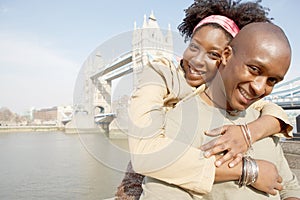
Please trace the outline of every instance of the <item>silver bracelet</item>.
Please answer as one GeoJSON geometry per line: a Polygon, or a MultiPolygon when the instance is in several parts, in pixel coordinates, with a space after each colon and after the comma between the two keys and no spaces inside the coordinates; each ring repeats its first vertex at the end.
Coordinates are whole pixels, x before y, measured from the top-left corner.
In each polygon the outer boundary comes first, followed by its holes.
{"type": "Polygon", "coordinates": [[[255,160],[251,158],[251,162],[252,168],[251,166],[252,170],[252,176],[250,184],[251,184],[255,183],[258,177],[259,169],[257,164],[255,160]]]}
{"type": "Polygon", "coordinates": [[[242,173],[239,179],[238,183],[239,187],[241,187],[245,185],[244,182],[245,184],[245,176],[246,178],[245,174],[247,170],[246,167],[247,167],[246,162],[247,162],[244,156],[242,159],[242,173]]]}
{"type": "Polygon", "coordinates": [[[256,182],[257,178],[258,178],[258,174],[259,170],[258,166],[255,160],[249,156],[244,156],[242,160],[242,173],[239,179],[238,183],[239,187],[250,185],[256,182]]]}

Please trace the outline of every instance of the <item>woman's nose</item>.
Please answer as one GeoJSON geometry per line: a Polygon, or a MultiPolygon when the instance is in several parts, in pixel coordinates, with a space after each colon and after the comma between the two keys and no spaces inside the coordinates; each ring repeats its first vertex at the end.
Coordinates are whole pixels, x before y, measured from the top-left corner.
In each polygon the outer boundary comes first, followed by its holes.
{"type": "Polygon", "coordinates": [[[200,52],[198,54],[194,56],[193,61],[194,65],[196,65],[196,67],[202,67],[204,65],[205,61],[205,53],[201,52],[200,52]]]}

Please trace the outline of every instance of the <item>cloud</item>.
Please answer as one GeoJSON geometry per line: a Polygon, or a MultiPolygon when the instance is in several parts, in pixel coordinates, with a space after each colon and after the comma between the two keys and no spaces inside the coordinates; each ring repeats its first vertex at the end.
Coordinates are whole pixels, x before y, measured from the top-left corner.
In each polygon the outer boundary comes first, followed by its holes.
{"type": "Polygon", "coordinates": [[[62,50],[53,48],[50,41],[39,40],[33,37],[19,37],[15,34],[2,33],[0,36],[0,80],[1,80],[0,89],[4,95],[1,95],[0,106],[5,106],[17,112],[21,112],[32,106],[41,107],[49,107],[64,104],[72,103],[74,84],[80,67],[81,66],[65,56],[62,50]]]}
{"type": "Polygon", "coordinates": [[[43,69],[52,70],[57,70],[74,69],[78,64],[71,61],[72,60],[67,59],[62,55],[58,54],[57,51],[44,46],[37,40],[32,40],[32,38],[26,39],[28,38],[22,38],[6,35],[8,34],[1,34],[0,37],[0,62],[1,66],[5,66],[9,65],[12,69],[17,70],[15,69],[25,68],[33,70],[39,70],[43,69]]]}

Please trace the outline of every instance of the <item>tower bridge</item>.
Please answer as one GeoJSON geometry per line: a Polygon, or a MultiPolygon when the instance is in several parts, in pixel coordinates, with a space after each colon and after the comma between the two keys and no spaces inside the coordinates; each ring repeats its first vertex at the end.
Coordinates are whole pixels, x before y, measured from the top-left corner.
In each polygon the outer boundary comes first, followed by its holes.
{"type": "Polygon", "coordinates": [[[178,34],[174,36],[169,25],[168,30],[161,30],[153,13],[148,17],[144,16],[143,26],[139,29],[134,22],[134,30],[129,32],[120,34],[105,42],[94,50],[84,63],[78,79],[74,99],[74,103],[85,110],[89,114],[90,118],[95,123],[102,126],[111,133],[115,129],[126,130],[127,122],[128,118],[127,113],[127,101],[133,89],[133,80],[134,72],[142,69],[149,60],[154,58],[163,56],[173,60],[174,56],[174,43],[179,51],[178,55],[182,55],[182,51],[186,48],[181,36],[178,34]],[[116,90],[123,93],[115,96],[116,90]],[[124,89],[127,83],[128,89],[124,89]],[[122,80],[127,80],[124,84],[122,80]],[[120,88],[116,88],[117,83],[120,88]]]}

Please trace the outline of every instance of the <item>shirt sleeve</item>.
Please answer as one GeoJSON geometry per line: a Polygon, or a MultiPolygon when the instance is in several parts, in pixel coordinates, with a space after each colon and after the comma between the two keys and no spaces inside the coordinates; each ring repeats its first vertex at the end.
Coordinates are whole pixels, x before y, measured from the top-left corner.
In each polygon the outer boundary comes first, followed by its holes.
{"type": "Polygon", "coordinates": [[[280,120],[285,123],[284,129],[279,133],[276,133],[275,136],[282,137],[286,137],[290,138],[293,137],[293,127],[291,123],[288,118],[287,114],[286,113],[281,107],[274,103],[262,100],[259,100],[251,105],[253,108],[261,112],[261,115],[269,115],[274,117],[280,120]]]}
{"type": "Polygon", "coordinates": [[[210,191],[213,184],[215,173],[215,169],[214,165],[215,157],[207,158],[202,157],[203,152],[197,148],[187,143],[185,143],[175,138],[171,138],[166,132],[173,130],[166,130],[166,112],[164,106],[164,101],[172,89],[170,85],[166,85],[166,77],[162,77],[161,75],[151,68],[147,68],[138,74],[138,85],[130,100],[129,107],[129,113],[130,125],[128,138],[131,155],[132,164],[135,171],[144,175],[152,177],[194,192],[202,194],[210,191]]]}

